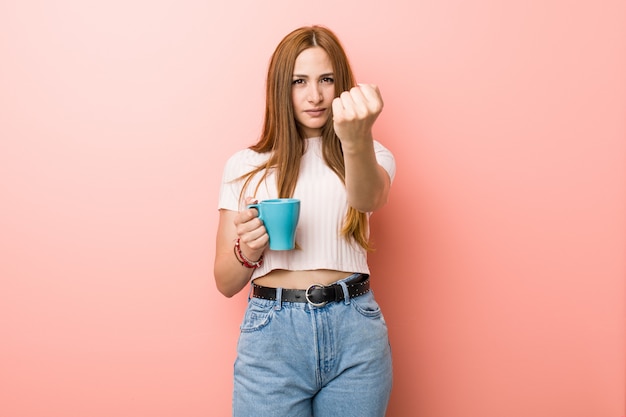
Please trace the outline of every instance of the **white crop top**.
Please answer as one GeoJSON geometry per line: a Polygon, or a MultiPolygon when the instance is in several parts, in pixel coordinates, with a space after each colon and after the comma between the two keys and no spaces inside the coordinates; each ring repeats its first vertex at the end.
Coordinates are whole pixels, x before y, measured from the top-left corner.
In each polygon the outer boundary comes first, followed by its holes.
{"type": "MultiPolygon", "coordinates": [[[[366,251],[355,242],[347,240],[340,234],[348,207],[345,186],[337,176],[324,162],[322,154],[322,138],[306,138],[307,146],[302,158],[298,180],[293,197],[301,200],[300,218],[297,226],[296,237],[299,249],[288,251],[265,250],[263,266],[253,271],[252,279],[262,276],[275,269],[298,270],[326,269],[356,273],[369,273],[366,251]]],[[[267,161],[269,154],[256,152],[246,148],[232,155],[225,165],[217,208],[238,211],[244,208],[244,202],[239,200],[243,180],[233,181],[267,161]]],[[[244,197],[252,196],[260,201],[278,197],[277,189],[274,175],[270,173],[255,195],[253,195],[260,173],[252,180],[244,197]]],[[[377,161],[388,173],[392,182],[395,175],[395,161],[391,152],[378,142],[374,141],[375,152],[377,161]]]]}

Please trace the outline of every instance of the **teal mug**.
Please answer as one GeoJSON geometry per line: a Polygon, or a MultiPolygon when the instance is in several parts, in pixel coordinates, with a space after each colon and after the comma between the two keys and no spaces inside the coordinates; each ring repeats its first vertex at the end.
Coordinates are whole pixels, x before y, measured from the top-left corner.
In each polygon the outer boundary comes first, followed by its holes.
{"type": "Polygon", "coordinates": [[[258,216],[263,222],[269,236],[269,248],[272,250],[291,250],[295,248],[295,241],[296,229],[300,213],[300,200],[292,198],[280,198],[274,199],[264,200],[258,203],[248,205],[247,208],[255,208],[258,212],[258,216]]]}

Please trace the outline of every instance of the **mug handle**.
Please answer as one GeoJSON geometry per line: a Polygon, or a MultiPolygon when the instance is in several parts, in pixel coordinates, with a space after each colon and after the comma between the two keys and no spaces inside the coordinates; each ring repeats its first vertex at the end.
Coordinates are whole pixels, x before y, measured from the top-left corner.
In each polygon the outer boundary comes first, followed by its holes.
{"type": "Polygon", "coordinates": [[[261,220],[263,220],[261,216],[261,213],[260,204],[258,203],[254,204],[247,205],[247,207],[248,209],[253,208],[257,210],[258,214],[258,218],[261,220]]]}

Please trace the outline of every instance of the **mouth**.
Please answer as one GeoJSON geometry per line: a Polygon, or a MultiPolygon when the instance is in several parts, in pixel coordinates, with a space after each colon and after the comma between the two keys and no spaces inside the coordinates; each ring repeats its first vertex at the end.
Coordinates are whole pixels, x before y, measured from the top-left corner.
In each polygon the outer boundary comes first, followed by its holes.
{"type": "Polygon", "coordinates": [[[312,117],[319,117],[325,114],[326,110],[325,108],[315,108],[317,109],[313,109],[305,110],[305,113],[312,117]]]}

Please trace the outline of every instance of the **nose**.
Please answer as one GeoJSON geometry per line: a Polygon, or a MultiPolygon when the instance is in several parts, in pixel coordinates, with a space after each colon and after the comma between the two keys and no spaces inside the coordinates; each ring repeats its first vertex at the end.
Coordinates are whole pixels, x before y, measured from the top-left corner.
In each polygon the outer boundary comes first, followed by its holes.
{"type": "Polygon", "coordinates": [[[311,84],[308,90],[308,101],[311,103],[318,103],[322,101],[323,101],[323,95],[322,90],[320,85],[316,83],[311,83],[311,84]]]}

